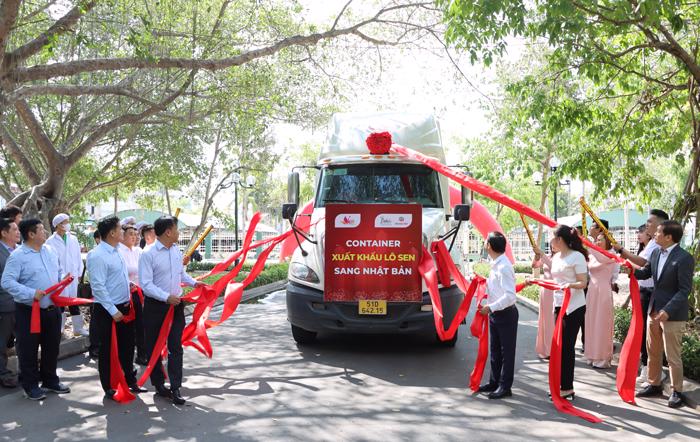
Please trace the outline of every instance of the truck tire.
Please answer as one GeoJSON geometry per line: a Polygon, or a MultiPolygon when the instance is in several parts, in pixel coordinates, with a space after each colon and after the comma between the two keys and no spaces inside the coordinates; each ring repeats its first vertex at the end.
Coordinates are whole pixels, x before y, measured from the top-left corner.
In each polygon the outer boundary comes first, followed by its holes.
{"type": "Polygon", "coordinates": [[[449,348],[454,348],[457,342],[459,333],[459,330],[457,330],[453,338],[449,340],[445,341],[441,341],[439,337],[436,332],[436,337],[437,345],[438,347],[449,348]]]}
{"type": "Polygon", "coordinates": [[[301,345],[310,344],[316,341],[317,333],[303,329],[295,325],[291,325],[292,333],[294,339],[297,343],[301,345]]]}

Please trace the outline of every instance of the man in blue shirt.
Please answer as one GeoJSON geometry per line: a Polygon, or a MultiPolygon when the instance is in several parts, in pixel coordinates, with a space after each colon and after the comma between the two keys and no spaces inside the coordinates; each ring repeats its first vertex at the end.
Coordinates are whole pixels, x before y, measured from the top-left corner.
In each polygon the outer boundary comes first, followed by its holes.
{"type": "MultiPolygon", "coordinates": [[[[179,232],[177,218],[166,216],[155,220],[154,228],[157,239],[153,246],[143,253],[139,261],[139,281],[145,296],[144,313],[145,342],[148,355],[152,354],[162,325],[169,308],[174,307],[173,323],[168,338],[168,374],[170,381],[170,390],[165,387],[162,366],[156,366],[150,377],[158,395],[172,399],[174,403],[180,405],[186,403],[179,390],[182,382],[182,371],[183,351],[181,342],[182,334],[185,325],[184,306],[180,299],[182,292],[181,283],[194,287],[203,285],[185,273],[182,254],[178,247],[179,232]]],[[[161,364],[160,358],[157,365],[161,364]]]]}
{"type": "Polygon", "coordinates": [[[132,392],[138,393],[148,391],[138,386],[133,365],[135,342],[134,321],[124,322],[124,317],[130,313],[131,307],[130,285],[126,266],[116,247],[120,243],[122,231],[119,219],[113,215],[100,221],[97,226],[102,240],[88,255],[87,265],[93,296],[97,304],[93,310],[94,314],[91,320],[95,322],[94,330],[97,334],[98,345],[101,350],[98,355],[98,368],[101,385],[107,397],[113,399],[115,392],[112,388],[110,375],[112,324],[116,322],[116,330],[119,359],[126,381],[132,392]]]}
{"type": "Polygon", "coordinates": [[[45,398],[46,390],[59,394],[69,393],[70,389],[59,382],[56,372],[61,334],[61,310],[55,307],[45,290],[59,282],[62,276],[57,258],[49,248],[45,246],[46,232],[39,219],[26,219],[18,225],[24,243],[12,253],[6,263],[0,284],[14,298],[16,310],[16,322],[15,329],[17,353],[20,371],[19,381],[27,397],[32,400],[40,400],[45,398]],[[36,334],[30,333],[32,304],[35,299],[40,303],[41,332],[36,334]],[[39,369],[37,354],[40,345],[42,355],[39,369]],[[39,380],[42,380],[42,388],[39,387],[39,380]]]}

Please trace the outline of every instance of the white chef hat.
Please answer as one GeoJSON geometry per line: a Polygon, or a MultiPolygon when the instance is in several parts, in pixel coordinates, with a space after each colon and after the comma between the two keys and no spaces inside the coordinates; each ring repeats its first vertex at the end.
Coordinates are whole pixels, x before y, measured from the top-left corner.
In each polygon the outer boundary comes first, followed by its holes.
{"type": "Polygon", "coordinates": [[[52,221],[52,225],[54,228],[59,224],[64,221],[69,219],[69,215],[68,215],[64,213],[59,213],[54,217],[52,221]]]}
{"type": "Polygon", "coordinates": [[[135,217],[131,216],[127,216],[129,217],[124,218],[120,223],[122,227],[129,224],[135,224],[136,221],[135,217]]]}

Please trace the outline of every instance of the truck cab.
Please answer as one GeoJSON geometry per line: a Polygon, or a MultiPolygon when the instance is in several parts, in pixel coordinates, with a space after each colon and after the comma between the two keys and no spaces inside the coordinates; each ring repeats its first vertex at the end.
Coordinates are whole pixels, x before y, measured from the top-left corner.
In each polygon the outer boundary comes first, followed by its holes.
{"type": "MultiPolygon", "coordinates": [[[[294,338],[300,345],[313,342],[319,332],[343,333],[402,334],[429,334],[437,339],[431,303],[425,286],[419,278],[420,292],[418,299],[409,302],[384,302],[385,308],[378,313],[362,309],[361,301],[331,301],[323,294],[331,289],[329,275],[325,274],[326,252],[326,209],[331,205],[374,204],[387,206],[418,205],[420,210],[421,242],[429,250],[431,243],[447,235],[457,223],[450,209],[448,179],[426,166],[394,154],[374,155],[369,152],[365,141],[372,132],[385,131],[391,133],[394,142],[446,162],[438,122],[433,115],[397,113],[376,114],[335,114],[331,120],[328,140],[319,153],[312,212],[308,214],[295,213],[298,206],[299,174],[292,172],[289,179],[289,198],[292,204],[286,204],[282,214],[293,223],[298,216],[310,216],[310,230],[299,237],[299,245],[292,255],[289,270],[286,300],[288,316],[294,338]]],[[[464,295],[456,286],[440,287],[445,327],[449,326],[464,295]]],[[[464,269],[461,255],[456,249],[450,252],[459,269],[464,269]]],[[[441,345],[454,346],[457,336],[441,345]]],[[[468,210],[462,210],[461,221],[468,219],[468,210]]]]}

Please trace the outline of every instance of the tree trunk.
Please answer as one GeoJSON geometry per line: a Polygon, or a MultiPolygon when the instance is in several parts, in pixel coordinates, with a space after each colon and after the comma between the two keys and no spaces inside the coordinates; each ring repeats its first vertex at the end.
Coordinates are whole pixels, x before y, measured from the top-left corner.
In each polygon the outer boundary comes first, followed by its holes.
{"type": "Polygon", "coordinates": [[[172,216],[171,202],[170,200],[168,187],[166,186],[164,189],[165,199],[166,197],[167,211],[169,216],[172,216]]]}
{"type": "MultiPolygon", "coordinates": [[[[544,214],[546,206],[548,194],[548,189],[547,182],[549,175],[549,163],[554,150],[553,146],[550,145],[547,149],[543,162],[541,163],[542,181],[541,197],[540,202],[539,211],[544,214]]],[[[545,248],[541,246],[544,233],[544,225],[538,222],[538,228],[536,242],[538,246],[544,250],[545,248]]]]}

